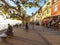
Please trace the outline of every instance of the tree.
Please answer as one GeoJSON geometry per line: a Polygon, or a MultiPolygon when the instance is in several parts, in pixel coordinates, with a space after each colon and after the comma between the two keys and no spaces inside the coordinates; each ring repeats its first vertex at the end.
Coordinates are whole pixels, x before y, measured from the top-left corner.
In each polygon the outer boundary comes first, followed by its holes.
{"type": "Polygon", "coordinates": [[[44,0],[44,5],[46,2],[46,0],[44,0]]]}
{"type": "Polygon", "coordinates": [[[44,3],[46,3],[46,0],[34,0],[32,2],[28,0],[9,0],[15,4],[16,4],[16,7],[9,5],[6,1],[6,0],[0,0],[1,1],[6,5],[3,5],[3,7],[6,7],[4,8],[8,12],[9,10],[7,9],[12,8],[12,9],[15,9],[18,12],[18,14],[11,14],[11,16],[14,16],[14,15],[17,16],[18,15],[18,17],[20,17],[23,18],[23,15],[27,15],[25,14],[27,12],[24,10],[24,8],[31,8],[31,7],[41,7],[39,4],[40,3],[40,1],[44,1],[44,3]],[[22,7],[24,7],[23,10],[22,7]],[[21,9],[22,9],[22,10],[21,9]]]}

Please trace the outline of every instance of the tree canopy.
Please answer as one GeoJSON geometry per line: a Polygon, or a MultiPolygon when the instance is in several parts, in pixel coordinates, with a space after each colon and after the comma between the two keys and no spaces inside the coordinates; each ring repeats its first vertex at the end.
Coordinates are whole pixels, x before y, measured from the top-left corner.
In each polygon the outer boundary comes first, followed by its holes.
{"type": "Polygon", "coordinates": [[[4,3],[2,4],[0,4],[0,6],[4,7],[5,11],[8,13],[9,13],[9,9],[11,9],[11,8],[18,12],[16,15],[14,11],[13,10],[14,13],[13,14],[10,12],[12,18],[15,14],[16,18],[18,14],[18,18],[19,17],[23,18],[24,15],[26,15],[26,11],[23,9],[25,8],[38,7],[41,7],[39,3],[42,1],[44,1],[45,4],[46,2],[46,0],[9,0],[12,2],[17,6],[13,6],[9,5],[9,3],[5,0],[0,0],[0,1],[4,3]],[[24,8],[23,8],[23,7],[24,7],[24,8]]]}

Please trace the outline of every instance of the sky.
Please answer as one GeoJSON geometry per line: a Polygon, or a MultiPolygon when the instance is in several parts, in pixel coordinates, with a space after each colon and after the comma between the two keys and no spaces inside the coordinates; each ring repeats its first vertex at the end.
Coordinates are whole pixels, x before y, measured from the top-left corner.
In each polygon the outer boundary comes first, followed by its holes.
{"type": "MultiPolygon", "coordinates": [[[[27,14],[32,15],[32,13],[36,13],[34,12],[38,11],[39,8],[37,7],[33,7],[31,8],[27,8],[26,10],[27,14]]],[[[44,4],[42,0],[42,2],[38,4],[40,4],[42,7],[44,4]]]]}
{"type": "MultiPolygon", "coordinates": [[[[31,8],[27,8],[26,10],[27,14],[31,16],[32,14],[33,13],[34,13],[40,9],[37,7],[33,7],[31,8]]],[[[41,7],[42,6],[44,5],[44,2],[43,1],[39,3],[41,7]]],[[[29,0],[31,1],[33,0],[29,0]]],[[[47,1],[49,0],[45,0],[47,1]]]]}
{"type": "MultiPolygon", "coordinates": [[[[37,7],[31,7],[33,8],[29,8],[25,9],[27,14],[31,16],[33,12],[34,14],[37,10],[38,11],[39,8],[37,7]]],[[[12,7],[13,5],[16,6],[14,3],[9,0],[6,0],[12,7]]],[[[43,1],[39,3],[41,7],[42,6],[44,5],[43,1]]],[[[29,0],[31,2],[34,0],[29,0]]],[[[47,1],[49,0],[45,0],[47,1]]]]}

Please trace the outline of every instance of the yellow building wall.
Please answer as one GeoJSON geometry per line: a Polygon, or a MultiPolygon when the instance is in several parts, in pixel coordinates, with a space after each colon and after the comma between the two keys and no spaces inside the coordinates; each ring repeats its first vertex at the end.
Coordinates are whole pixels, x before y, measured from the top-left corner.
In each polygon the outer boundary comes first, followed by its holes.
{"type": "Polygon", "coordinates": [[[50,17],[51,15],[51,8],[48,8],[48,15],[46,12],[46,17],[50,17]]]}
{"type": "Polygon", "coordinates": [[[42,11],[42,20],[47,17],[50,17],[51,15],[51,10],[52,0],[50,0],[43,6],[42,11]],[[48,6],[47,3],[50,2],[50,4],[48,6]],[[48,10],[48,14],[47,12],[48,10]]]}

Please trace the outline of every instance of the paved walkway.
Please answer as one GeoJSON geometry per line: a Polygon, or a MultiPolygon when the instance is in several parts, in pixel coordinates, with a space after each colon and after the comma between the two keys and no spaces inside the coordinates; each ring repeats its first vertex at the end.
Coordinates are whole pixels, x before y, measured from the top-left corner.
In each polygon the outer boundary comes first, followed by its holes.
{"type": "Polygon", "coordinates": [[[31,25],[28,27],[30,27],[28,32],[27,32],[22,28],[18,27],[17,29],[15,26],[14,31],[14,37],[10,38],[7,39],[7,42],[0,42],[0,45],[60,45],[60,32],[49,29],[41,26],[34,26],[34,28],[33,30],[31,25]]]}
{"type": "Polygon", "coordinates": [[[52,44],[52,45],[60,45],[60,32],[59,31],[56,31],[54,29],[50,29],[50,28],[42,27],[42,26],[35,26],[36,29],[36,31],[37,29],[39,30],[37,31],[39,35],[41,35],[42,38],[44,38],[46,41],[49,42],[50,44],[52,44]],[[39,28],[39,29],[38,29],[39,28]]]}

